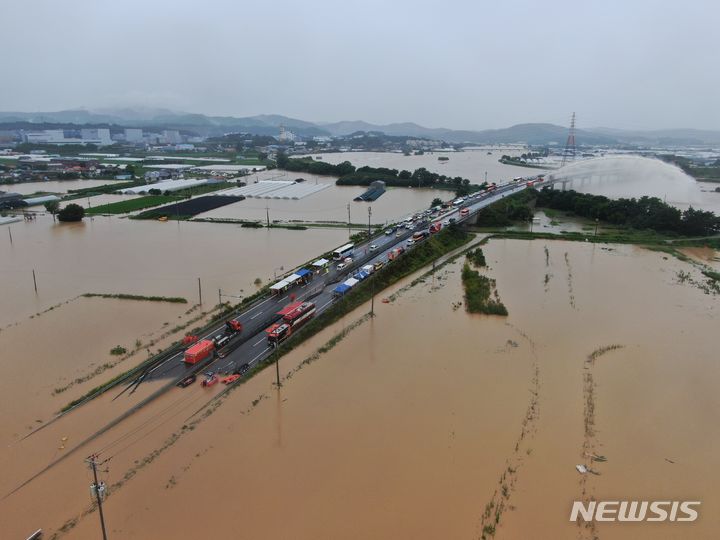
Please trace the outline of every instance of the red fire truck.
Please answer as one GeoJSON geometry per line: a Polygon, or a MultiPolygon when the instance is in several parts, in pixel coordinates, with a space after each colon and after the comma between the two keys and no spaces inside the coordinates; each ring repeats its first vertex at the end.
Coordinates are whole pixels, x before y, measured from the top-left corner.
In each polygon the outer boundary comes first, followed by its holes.
{"type": "Polygon", "coordinates": [[[311,302],[296,302],[288,306],[278,313],[282,315],[282,321],[271,325],[266,331],[268,343],[273,344],[279,343],[288,337],[299,328],[314,317],[316,310],[315,304],[311,302]]]}

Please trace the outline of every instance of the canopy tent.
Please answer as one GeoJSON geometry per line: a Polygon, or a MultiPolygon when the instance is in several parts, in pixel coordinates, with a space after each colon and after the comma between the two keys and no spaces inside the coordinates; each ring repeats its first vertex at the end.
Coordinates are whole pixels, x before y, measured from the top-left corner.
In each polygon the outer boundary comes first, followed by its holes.
{"type": "Polygon", "coordinates": [[[272,293],[276,294],[287,289],[287,288],[290,284],[285,280],[282,280],[269,287],[272,292],[272,293]]]}
{"type": "Polygon", "coordinates": [[[358,272],[353,276],[353,277],[360,281],[362,281],[368,277],[369,277],[369,275],[366,271],[362,270],[358,272]]]}
{"type": "Polygon", "coordinates": [[[359,280],[354,278],[350,278],[344,282],[344,284],[350,286],[348,287],[352,287],[359,283],[359,280]]]}
{"type": "Polygon", "coordinates": [[[330,262],[329,260],[322,258],[312,263],[312,266],[316,268],[322,268],[327,266],[330,262]]]}
{"type": "Polygon", "coordinates": [[[303,278],[306,276],[311,274],[311,271],[304,268],[300,268],[295,274],[303,278]]]}
{"type": "Polygon", "coordinates": [[[333,290],[334,293],[339,295],[343,295],[352,288],[348,285],[344,283],[339,285],[333,290]]]}

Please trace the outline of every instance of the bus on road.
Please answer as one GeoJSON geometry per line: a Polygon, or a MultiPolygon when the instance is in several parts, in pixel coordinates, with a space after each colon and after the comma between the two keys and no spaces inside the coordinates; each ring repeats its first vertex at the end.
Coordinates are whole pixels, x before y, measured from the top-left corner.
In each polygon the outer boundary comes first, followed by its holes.
{"type": "Polygon", "coordinates": [[[341,260],[347,257],[351,256],[354,248],[354,244],[350,243],[345,245],[344,245],[337,249],[333,251],[333,258],[336,260],[341,260]]]}

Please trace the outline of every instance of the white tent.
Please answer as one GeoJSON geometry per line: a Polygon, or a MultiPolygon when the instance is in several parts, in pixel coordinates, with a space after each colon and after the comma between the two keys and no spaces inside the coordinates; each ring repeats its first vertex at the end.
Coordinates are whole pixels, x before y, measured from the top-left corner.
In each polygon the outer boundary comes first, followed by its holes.
{"type": "Polygon", "coordinates": [[[270,286],[270,290],[276,292],[285,289],[289,284],[286,280],[282,280],[270,286]]]}

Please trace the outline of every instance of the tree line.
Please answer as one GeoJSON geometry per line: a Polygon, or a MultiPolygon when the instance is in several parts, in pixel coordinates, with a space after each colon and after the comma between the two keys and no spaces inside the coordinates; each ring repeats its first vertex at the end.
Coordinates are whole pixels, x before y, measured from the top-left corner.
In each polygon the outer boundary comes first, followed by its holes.
{"type": "Polygon", "coordinates": [[[712,212],[699,210],[692,208],[682,211],[664,202],[656,197],[651,197],[610,199],[604,196],[579,193],[573,190],[561,191],[544,188],[538,193],[537,206],[570,212],[583,217],[601,220],[610,223],[640,229],[648,229],[660,232],[670,232],[687,236],[703,236],[717,234],[720,230],[720,218],[712,212]]]}
{"type": "Polygon", "coordinates": [[[310,174],[338,176],[337,185],[368,186],[374,181],[381,180],[391,187],[433,188],[454,190],[458,196],[463,196],[487,187],[487,184],[471,184],[469,179],[458,177],[451,177],[429,171],[425,168],[419,168],[412,172],[405,170],[365,166],[357,168],[347,161],[334,165],[320,161],[316,161],[311,158],[288,158],[284,153],[278,153],[276,161],[278,168],[294,172],[305,172],[310,174]]]}

